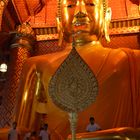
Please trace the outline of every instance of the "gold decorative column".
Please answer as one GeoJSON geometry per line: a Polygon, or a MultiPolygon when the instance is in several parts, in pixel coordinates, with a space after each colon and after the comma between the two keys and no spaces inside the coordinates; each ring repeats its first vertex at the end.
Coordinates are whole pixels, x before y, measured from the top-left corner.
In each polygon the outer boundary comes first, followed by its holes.
{"type": "Polygon", "coordinates": [[[16,102],[16,94],[22,69],[25,60],[31,56],[32,49],[35,44],[35,38],[34,33],[32,29],[28,23],[24,23],[18,27],[13,40],[10,47],[10,63],[8,67],[8,73],[7,82],[5,87],[5,91],[3,99],[2,109],[0,112],[2,115],[3,113],[2,121],[0,122],[0,126],[3,127],[9,123],[13,120],[14,110],[14,109],[16,102]]]}

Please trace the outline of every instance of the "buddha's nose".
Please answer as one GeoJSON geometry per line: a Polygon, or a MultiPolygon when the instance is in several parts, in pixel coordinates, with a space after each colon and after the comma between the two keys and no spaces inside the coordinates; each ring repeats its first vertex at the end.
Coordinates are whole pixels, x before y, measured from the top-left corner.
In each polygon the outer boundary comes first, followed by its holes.
{"type": "Polygon", "coordinates": [[[81,18],[79,17],[83,18],[81,17],[86,16],[86,12],[87,14],[85,4],[83,0],[78,0],[76,4],[75,13],[74,14],[76,18],[81,18]]]}

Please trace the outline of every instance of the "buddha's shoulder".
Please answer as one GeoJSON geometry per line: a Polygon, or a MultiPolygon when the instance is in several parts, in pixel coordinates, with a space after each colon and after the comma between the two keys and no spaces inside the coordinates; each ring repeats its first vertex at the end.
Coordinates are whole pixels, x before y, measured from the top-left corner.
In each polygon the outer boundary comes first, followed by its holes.
{"type": "Polygon", "coordinates": [[[117,49],[111,49],[112,58],[113,56],[117,56],[116,57],[126,60],[124,59],[129,59],[133,58],[138,59],[140,60],[140,50],[133,49],[129,48],[119,48],[117,49]]]}
{"type": "Polygon", "coordinates": [[[42,55],[34,56],[29,58],[24,62],[27,63],[31,64],[34,63],[43,63],[45,62],[48,63],[46,62],[50,63],[59,59],[61,59],[59,60],[63,59],[69,54],[70,50],[65,50],[63,51],[55,52],[42,55]]]}
{"type": "Polygon", "coordinates": [[[111,57],[113,58],[122,59],[126,59],[128,56],[125,50],[125,49],[118,48],[116,49],[111,48],[99,47],[87,47],[87,48],[79,50],[79,52],[81,55],[87,57],[85,56],[92,57],[96,57],[101,58],[99,57],[109,56],[111,59],[111,57]]]}
{"type": "Polygon", "coordinates": [[[128,56],[124,49],[118,48],[116,49],[108,48],[108,51],[110,51],[110,57],[115,57],[116,58],[117,56],[118,60],[120,57],[120,59],[124,59],[124,60],[128,58],[128,56]]]}

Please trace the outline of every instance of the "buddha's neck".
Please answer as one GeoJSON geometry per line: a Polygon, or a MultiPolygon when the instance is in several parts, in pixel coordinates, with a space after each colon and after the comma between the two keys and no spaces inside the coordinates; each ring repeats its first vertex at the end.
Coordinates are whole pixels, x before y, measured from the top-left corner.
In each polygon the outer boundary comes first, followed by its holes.
{"type": "Polygon", "coordinates": [[[78,34],[79,33],[73,34],[73,38],[72,39],[75,43],[76,46],[84,46],[88,44],[90,44],[94,45],[99,44],[99,40],[96,35],[92,34],[94,35],[91,35],[87,32],[83,33],[85,32],[81,32],[81,35],[80,33],[78,34]]]}
{"type": "Polygon", "coordinates": [[[100,46],[101,47],[102,46],[100,42],[101,41],[90,41],[88,42],[76,42],[74,43],[75,47],[81,47],[92,46],[92,47],[96,46],[100,46]]]}
{"type": "Polygon", "coordinates": [[[95,41],[94,40],[92,41],[87,41],[83,42],[85,41],[81,42],[77,42],[71,43],[67,42],[63,43],[66,45],[66,49],[68,49],[72,48],[72,46],[76,48],[81,48],[88,47],[92,46],[90,47],[102,47],[102,45],[100,41],[99,40],[95,41]]]}
{"type": "Polygon", "coordinates": [[[101,46],[100,40],[98,39],[96,35],[89,35],[89,33],[84,33],[80,34],[76,33],[78,34],[74,34],[73,37],[68,37],[70,38],[64,37],[64,39],[67,43],[68,45],[69,43],[68,47],[71,43],[69,42],[74,42],[72,44],[74,45],[72,46],[79,47],[83,47],[88,45],[89,46],[101,46]]]}

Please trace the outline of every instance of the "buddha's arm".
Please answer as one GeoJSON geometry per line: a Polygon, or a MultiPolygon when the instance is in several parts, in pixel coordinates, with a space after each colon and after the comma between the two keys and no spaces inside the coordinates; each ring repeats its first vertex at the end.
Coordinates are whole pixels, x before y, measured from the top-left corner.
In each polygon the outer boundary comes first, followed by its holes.
{"type": "Polygon", "coordinates": [[[18,122],[18,126],[21,127],[21,126],[24,127],[27,125],[29,125],[28,120],[29,117],[30,119],[30,110],[32,109],[30,109],[32,105],[32,99],[34,98],[35,92],[33,90],[34,85],[36,80],[35,81],[36,72],[36,68],[35,64],[33,64],[29,61],[27,61],[24,66],[23,69],[20,81],[19,88],[17,94],[18,98],[17,96],[17,105],[15,117],[17,122],[18,122]]]}
{"type": "Polygon", "coordinates": [[[37,81],[36,85],[35,89],[36,87],[35,94],[38,102],[46,103],[47,102],[47,98],[46,94],[43,83],[42,84],[41,77],[41,73],[37,72],[36,73],[37,77],[37,81]]]}
{"type": "MultiPolygon", "coordinates": [[[[31,84],[32,88],[30,89],[32,89],[31,93],[27,92],[30,94],[31,94],[32,97],[30,101],[32,104],[32,106],[30,106],[30,111],[27,113],[30,113],[30,117],[27,117],[29,119],[26,121],[29,121],[29,123],[28,127],[31,129],[39,129],[41,123],[42,117],[41,119],[42,110],[44,111],[40,105],[40,104],[42,105],[42,102],[44,103],[47,100],[45,94],[44,96],[45,92],[42,92],[42,89],[43,85],[41,79],[41,73],[36,71],[38,70],[36,69],[35,73],[35,77],[36,77],[35,81],[31,82],[33,83],[33,87],[31,84]]],[[[28,109],[27,107],[26,109],[28,109]]],[[[24,115],[26,116],[26,114],[24,115]]]]}

